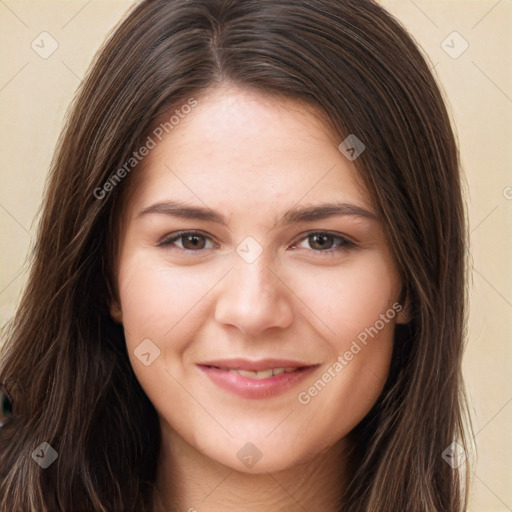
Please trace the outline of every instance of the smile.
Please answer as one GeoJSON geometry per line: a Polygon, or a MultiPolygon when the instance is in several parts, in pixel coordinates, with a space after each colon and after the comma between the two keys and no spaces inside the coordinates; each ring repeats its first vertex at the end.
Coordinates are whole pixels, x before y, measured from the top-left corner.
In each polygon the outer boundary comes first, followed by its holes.
{"type": "Polygon", "coordinates": [[[212,383],[223,390],[244,398],[269,398],[285,392],[297,384],[313,372],[319,365],[309,365],[301,362],[277,360],[262,360],[257,362],[237,359],[239,360],[208,362],[197,365],[203,374],[207,376],[212,383]]]}
{"type": "Polygon", "coordinates": [[[235,372],[244,377],[248,378],[261,380],[262,379],[267,379],[271,377],[285,373],[290,373],[298,370],[298,368],[294,367],[269,368],[261,371],[251,371],[239,369],[225,368],[218,368],[218,369],[227,371],[231,372],[235,372]]]}

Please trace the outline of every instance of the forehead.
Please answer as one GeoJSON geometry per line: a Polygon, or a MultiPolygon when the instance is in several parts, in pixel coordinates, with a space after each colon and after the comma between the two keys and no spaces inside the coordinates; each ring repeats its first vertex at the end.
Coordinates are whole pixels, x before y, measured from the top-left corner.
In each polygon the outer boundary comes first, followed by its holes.
{"type": "Polygon", "coordinates": [[[271,210],[284,206],[289,207],[304,198],[307,202],[350,201],[363,206],[370,206],[364,188],[354,166],[338,149],[339,137],[320,112],[310,105],[291,99],[265,95],[231,86],[220,86],[197,98],[197,106],[181,117],[173,129],[156,144],[137,170],[137,186],[131,202],[138,208],[147,206],[148,201],[183,200],[232,210],[253,208],[252,212],[271,210]]]}

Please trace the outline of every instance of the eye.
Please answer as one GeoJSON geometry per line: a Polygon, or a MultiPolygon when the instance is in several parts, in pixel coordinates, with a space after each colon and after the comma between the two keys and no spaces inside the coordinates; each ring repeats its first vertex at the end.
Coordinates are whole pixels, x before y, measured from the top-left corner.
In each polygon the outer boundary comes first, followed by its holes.
{"type": "MultiPolygon", "coordinates": [[[[355,243],[343,236],[328,232],[314,232],[309,234],[304,238],[302,240],[302,244],[307,243],[312,250],[316,253],[325,253],[329,254],[335,252],[357,247],[355,243]]],[[[292,247],[309,248],[295,244],[292,247]]]]}
{"type": "Polygon", "coordinates": [[[184,232],[172,233],[159,242],[157,246],[172,247],[173,245],[177,245],[178,249],[184,252],[200,252],[203,250],[217,247],[215,245],[209,237],[200,232],[192,231],[182,231],[184,232]],[[211,241],[213,246],[207,247],[207,241],[211,241]]]}
{"type": "MultiPolygon", "coordinates": [[[[197,231],[183,231],[168,235],[157,244],[161,247],[174,248],[182,252],[190,253],[194,252],[199,253],[205,250],[218,247],[209,236],[197,231]]],[[[335,252],[357,247],[355,243],[341,235],[328,232],[312,232],[302,239],[301,244],[294,244],[292,248],[310,248],[316,253],[331,254],[335,252]],[[307,243],[309,247],[304,247],[303,243],[307,243]]]]}

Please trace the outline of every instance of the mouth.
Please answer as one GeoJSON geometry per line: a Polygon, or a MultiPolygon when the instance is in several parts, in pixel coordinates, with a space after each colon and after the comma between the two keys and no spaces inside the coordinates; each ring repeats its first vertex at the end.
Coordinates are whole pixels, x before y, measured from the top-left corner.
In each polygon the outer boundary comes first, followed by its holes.
{"type": "Polygon", "coordinates": [[[240,359],[233,360],[211,361],[198,364],[199,369],[215,384],[222,389],[245,398],[268,398],[288,390],[314,371],[319,365],[290,360],[267,360],[252,361],[240,359]]]}
{"type": "Polygon", "coordinates": [[[263,370],[257,371],[244,370],[239,368],[234,368],[222,367],[210,365],[204,365],[208,368],[213,368],[219,370],[236,373],[242,376],[242,377],[259,380],[269,379],[269,378],[286,373],[291,373],[304,370],[311,366],[289,367],[267,368],[263,370]]]}

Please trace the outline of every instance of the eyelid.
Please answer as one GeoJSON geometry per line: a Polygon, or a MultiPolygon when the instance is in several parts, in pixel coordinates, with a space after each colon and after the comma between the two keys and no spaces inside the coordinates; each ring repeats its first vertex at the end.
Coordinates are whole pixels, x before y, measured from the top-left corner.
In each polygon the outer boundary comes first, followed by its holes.
{"type": "MultiPolygon", "coordinates": [[[[212,241],[216,246],[218,246],[211,236],[199,230],[182,230],[180,231],[174,232],[164,236],[156,245],[160,247],[171,246],[173,242],[175,242],[186,235],[196,235],[201,236],[208,240],[212,241]]],[[[194,253],[201,253],[209,249],[190,250],[188,249],[183,249],[179,247],[176,247],[176,250],[187,254],[194,253]]]]}
{"type": "MultiPolygon", "coordinates": [[[[299,243],[304,241],[316,234],[328,235],[340,241],[335,247],[323,250],[309,248],[309,250],[316,254],[321,253],[328,254],[332,254],[342,250],[358,247],[358,244],[348,237],[340,233],[327,230],[312,230],[305,233],[302,233],[296,242],[292,243],[292,248],[296,248],[299,243]]],[[[218,247],[219,245],[215,242],[211,236],[199,230],[183,230],[171,233],[163,237],[156,245],[160,247],[170,246],[175,242],[186,235],[197,235],[211,241],[218,247]]],[[[174,249],[182,253],[190,254],[195,253],[200,254],[212,249],[199,249],[197,250],[185,249],[175,246],[174,249]]]]}
{"type": "Polygon", "coordinates": [[[327,230],[313,230],[301,235],[301,238],[297,239],[297,242],[293,243],[292,247],[294,247],[299,243],[306,240],[312,236],[316,234],[328,235],[332,237],[341,241],[336,247],[324,250],[313,249],[311,248],[309,249],[315,253],[328,253],[326,254],[337,252],[337,251],[349,248],[354,248],[358,247],[358,244],[348,237],[340,233],[327,230]]]}

